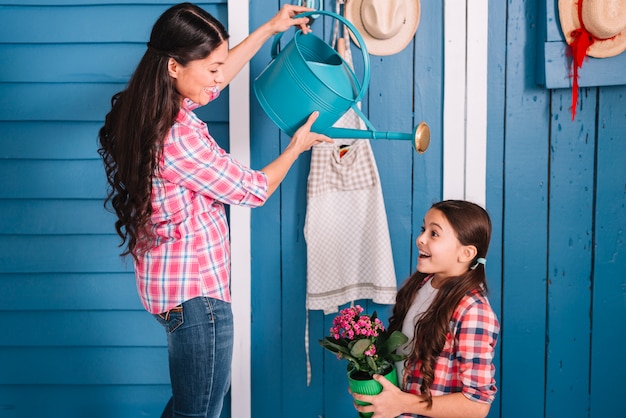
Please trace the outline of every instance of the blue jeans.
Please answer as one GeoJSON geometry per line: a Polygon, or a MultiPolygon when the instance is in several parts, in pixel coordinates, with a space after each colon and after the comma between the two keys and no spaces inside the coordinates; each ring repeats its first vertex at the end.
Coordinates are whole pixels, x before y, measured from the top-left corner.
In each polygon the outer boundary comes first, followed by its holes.
{"type": "Polygon", "coordinates": [[[202,297],[198,297],[183,303],[181,307],[154,317],[165,327],[167,334],[170,377],[172,388],[172,396],[164,410],[162,418],[179,418],[186,417],[219,418],[223,404],[223,400],[229,388],[233,346],[233,321],[231,304],[217,299],[202,297]]]}

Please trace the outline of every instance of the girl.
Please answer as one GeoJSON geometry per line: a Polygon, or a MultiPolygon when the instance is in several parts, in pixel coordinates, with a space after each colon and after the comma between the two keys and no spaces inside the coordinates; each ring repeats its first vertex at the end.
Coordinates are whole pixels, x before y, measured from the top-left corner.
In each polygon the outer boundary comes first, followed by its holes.
{"type": "Polygon", "coordinates": [[[355,399],[372,404],[367,406],[355,406],[359,412],[374,412],[373,418],[402,417],[486,417],[496,393],[493,359],[499,331],[499,323],[488,301],[485,271],[486,256],[491,234],[491,223],[487,212],[479,206],[470,202],[450,200],[434,204],[425,216],[422,232],[417,239],[419,254],[417,270],[399,290],[388,331],[401,330],[409,337],[409,343],[399,349],[408,356],[404,363],[397,365],[399,374],[403,378],[402,391],[378,375],[374,377],[383,387],[383,391],[377,396],[353,395],[355,399]]]}
{"type": "Polygon", "coordinates": [[[104,161],[109,187],[106,203],[111,205],[118,217],[115,226],[125,248],[122,254],[133,256],[138,291],[144,306],[165,327],[167,335],[172,396],[161,417],[219,417],[225,395],[229,387],[233,340],[233,327],[230,300],[230,247],[225,204],[236,204],[254,207],[262,205],[277,188],[298,156],[318,143],[332,140],[309,130],[317,116],[313,114],[295,134],[281,155],[261,171],[256,171],[242,165],[220,148],[209,133],[206,125],[192,111],[215,99],[218,95],[270,37],[295,25],[308,33],[307,18],[292,18],[297,14],[311,9],[286,5],[271,19],[230,51],[224,26],[206,11],[188,2],[171,7],[163,13],[154,25],[145,53],[124,91],[113,96],[112,107],[99,134],[101,146],[99,152],[104,161]]]}

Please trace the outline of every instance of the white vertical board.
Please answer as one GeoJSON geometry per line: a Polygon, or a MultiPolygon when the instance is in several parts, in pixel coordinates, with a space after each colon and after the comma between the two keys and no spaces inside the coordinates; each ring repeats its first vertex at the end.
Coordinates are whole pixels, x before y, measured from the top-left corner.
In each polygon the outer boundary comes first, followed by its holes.
{"type": "Polygon", "coordinates": [[[443,191],[444,199],[463,199],[465,192],[465,152],[466,70],[466,11],[465,2],[446,0],[444,4],[444,71],[443,158],[443,191]]]}
{"type": "Polygon", "coordinates": [[[463,2],[447,0],[444,6],[444,112],[443,147],[444,152],[443,173],[443,191],[444,199],[467,199],[485,207],[486,201],[486,158],[487,106],[488,14],[488,0],[467,0],[463,2]]]}
{"type": "Polygon", "coordinates": [[[484,207],[486,203],[486,160],[487,112],[488,26],[488,0],[467,0],[467,76],[466,101],[467,105],[466,116],[465,181],[465,199],[472,201],[484,207]]]}
{"type": "MultiPolygon", "coordinates": [[[[251,417],[251,243],[250,208],[232,205],[230,209],[232,307],[234,319],[234,343],[231,388],[231,417],[251,417]]],[[[249,65],[246,65],[229,86],[229,125],[230,153],[244,165],[250,165],[250,118],[249,65]]],[[[231,46],[236,45],[249,35],[249,3],[244,0],[228,0],[228,24],[231,46]]]]}

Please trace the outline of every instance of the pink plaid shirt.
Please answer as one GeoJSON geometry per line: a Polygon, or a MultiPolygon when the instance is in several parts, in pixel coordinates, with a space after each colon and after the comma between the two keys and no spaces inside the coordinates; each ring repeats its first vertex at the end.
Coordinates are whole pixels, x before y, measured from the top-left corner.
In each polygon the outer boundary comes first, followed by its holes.
{"type": "MultiPolygon", "coordinates": [[[[450,324],[451,330],[448,334],[442,351],[436,362],[434,381],[430,388],[432,396],[436,396],[459,392],[463,393],[468,399],[481,402],[491,403],[495,397],[496,392],[495,379],[495,367],[493,363],[495,349],[500,329],[499,322],[486,297],[476,290],[464,296],[454,312],[450,324]]],[[[406,377],[403,390],[412,393],[420,394],[419,386],[422,380],[418,365],[405,371],[406,377]]],[[[420,417],[419,415],[403,414],[402,417],[420,417]]]]}
{"type": "Polygon", "coordinates": [[[140,256],[135,265],[138,292],[145,308],[151,313],[162,313],[192,298],[200,296],[210,297],[230,302],[230,250],[229,231],[224,204],[232,204],[253,207],[262,205],[268,197],[268,183],[264,173],[247,168],[236,161],[217,144],[208,132],[207,126],[191,111],[199,106],[186,99],[164,143],[163,157],[152,184],[152,212],[150,229],[156,240],[155,246],[140,256]]]}

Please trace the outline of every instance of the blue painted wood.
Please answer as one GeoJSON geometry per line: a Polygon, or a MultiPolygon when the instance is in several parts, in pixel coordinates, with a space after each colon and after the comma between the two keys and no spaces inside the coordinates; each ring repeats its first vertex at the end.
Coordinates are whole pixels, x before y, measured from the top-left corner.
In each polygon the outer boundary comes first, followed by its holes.
{"type": "MultiPolygon", "coordinates": [[[[274,384],[283,373],[283,362],[282,333],[295,331],[284,328],[282,321],[281,239],[279,231],[281,227],[280,187],[263,207],[252,210],[251,218],[252,238],[251,252],[252,284],[252,329],[251,376],[253,417],[268,417],[274,414],[281,414],[285,397],[289,397],[282,384],[274,384]]],[[[281,150],[279,142],[279,130],[265,114],[251,91],[250,103],[251,109],[251,134],[250,141],[251,165],[255,168],[262,168],[278,156],[281,150]]],[[[272,17],[278,9],[278,2],[250,2],[250,28],[256,28],[272,17]]],[[[270,60],[270,44],[268,41],[250,62],[251,79],[260,73],[270,60]]],[[[297,344],[292,349],[299,349],[303,345],[297,344]]]]}
{"type": "Polygon", "coordinates": [[[15,385],[128,385],[169,384],[169,373],[167,365],[167,347],[114,347],[110,346],[88,347],[5,347],[0,347],[0,385],[10,384],[15,385]]]}
{"type": "MultiPolygon", "coordinates": [[[[303,231],[306,214],[306,186],[310,161],[310,152],[300,156],[281,185],[280,197],[282,226],[280,230],[282,263],[281,267],[282,285],[282,320],[284,331],[282,335],[282,346],[288,349],[283,350],[281,384],[284,395],[281,416],[301,415],[302,410],[311,417],[325,414],[319,402],[321,387],[318,380],[310,387],[306,386],[305,328],[306,324],[306,248],[303,231]]],[[[316,316],[310,316],[310,331],[314,342],[319,323],[316,316]]],[[[310,350],[310,356],[312,364],[319,364],[320,350],[310,350]]],[[[285,147],[290,139],[281,133],[281,147],[285,147]]]]}
{"type": "Polygon", "coordinates": [[[159,418],[166,402],[171,393],[170,385],[158,385],[9,385],[0,385],[0,410],[4,418],[35,418],[40,417],[89,418],[135,418],[140,417],[159,418]]]}
{"type": "MultiPolygon", "coordinates": [[[[502,325],[503,293],[503,252],[504,172],[503,162],[504,156],[506,79],[505,75],[507,51],[507,45],[502,40],[506,39],[507,25],[507,5],[503,2],[494,1],[489,4],[488,54],[487,117],[487,156],[486,179],[486,207],[492,222],[492,233],[490,245],[487,257],[488,262],[486,267],[487,281],[489,289],[489,300],[502,325]]],[[[502,333],[496,348],[496,353],[494,361],[496,369],[496,384],[498,392],[494,401],[491,406],[488,417],[501,417],[502,398],[501,385],[503,373],[502,368],[502,333]]]]}
{"type": "MultiPolygon", "coordinates": [[[[548,312],[546,376],[546,416],[580,416],[589,408],[589,368],[580,366],[589,363],[591,326],[590,320],[591,302],[590,288],[592,256],[594,167],[596,126],[594,107],[587,107],[578,113],[575,123],[571,121],[571,114],[558,103],[571,101],[571,93],[560,95],[554,90],[552,97],[550,144],[550,179],[548,275],[548,312]]],[[[590,91],[585,100],[595,102],[595,95],[590,91]]]]}
{"type": "MultiPolygon", "coordinates": [[[[88,122],[103,121],[110,108],[111,96],[124,89],[125,84],[115,83],[88,83],[54,84],[12,83],[10,84],[0,84],[0,121],[63,121],[88,122]],[[63,102],[63,106],[58,105],[63,102]]],[[[228,96],[224,94],[211,104],[200,109],[197,113],[200,119],[214,121],[228,121],[228,96]]]]}
{"type": "MultiPolygon", "coordinates": [[[[579,87],[623,85],[626,84],[626,76],[623,69],[626,67],[626,54],[623,53],[614,57],[606,58],[599,58],[587,57],[584,62],[582,67],[579,71],[579,87]]],[[[542,45],[545,63],[541,70],[537,81],[539,84],[551,89],[566,88],[571,88],[572,82],[571,74],[573,74],[568,55],[568,45],[564,42],[547,42],[542,45]]]]}
{"type": "Polygon", "coordinates": [[[97,134],[102,124],[101,122],[82,122],[57,124],[59,123],[31,121],[27,122],[0,122],[0,159],[58,159],[62,160],[75,159],[99,159],[97,152],[97,134]]]}
{"type": "Polygon", "coordinates": [[[137,64],[145,52],[146,48],[145,43],[121,44],[112,43],[104,44],[18,44],[0,45],[0,56],[13,64],[0,73],[0,82],[23,83],[37,82],[56,83],[78,82],[82,83],[101,82],[124,83],[129,79],[137,64]],[[81,61],[58,59],[66,56],[81,56],[81,61]],[[39,62],[46,65],[33,65],[33,56],[37,57],[39,62]]]}
{"type": "MultiPolygon", "coordinates": [[[[12,337],[4,339],[3,346],[8,347],[28,347],[44,349],[50,347],[167,347],[166,333],[163,328],[154,318],[142,308],[132,311],[119,310],[113,311],[109,309],[97,311],[93,310],[81,311],[60,310],[56,309],[45,313],[46,321],[42,320],[42,311],[19,310],[3,311],[3,317],[6,318],[5,332],[12,337]]],[[[21,299],[26,299],[28,294],[17,295],[21,299]]]]}
{"type": "Polygon", "coordinates": [[[121,241],[117,235],[84,235],[66,236],[48,235],[30,236],[8,235],[0,235],[0,273],[99,273],[125,272],[132,269],[132,260],[123,261],[118,255],[121,251],[117,246],[121,241]]]}
{"type": "Polygon", "coordinates": [[[116,219],[114,215],[104,209],[102,200],[85,200],[65,199],[53,200],[47,199],[43,200],[39,199],[0,199],[0,212],[4,215],[0,223],[0,234],[38,235],[45,234],[110,234],[114,232],[113,226],[116,219]]]}
{"type": "MultiPolygon", "coordinates": [[[[54,122],[26,121],[28,122],[0,122],[0,159],[39,160],[100,160],[97,150],[99,146],[97,136],[103,121],[89,122],[65,122],[61,124],[54,122]]],[[[228,148],[228,125],[224,120],[214,119],[217,117],[224,118],[223,112],[211,111],[210,106],[198,113],[202,119],[210,123],[210,132],[222,147],[228,148]]]]}
{"type": "Polygon", "coordinates": [[[595,173],[595,227],[593,239],[592,313],[591,317],[593,334],[591,340],[590,418],[597,418],[614,415],[623,409],[622,383],[613,384],[609,382],[620,382],[626,374],[626,364],[610,354],[614,346],[618,351],[626,345],[626,248],[624,236],[626,229],[626,165],[623,160],[626,153],[626,87],[599,88],[598,124],[597,133],[597,169],[595,173]]]}
{"type": "Polygon", "coordinates": [[[43,311],[41,315],[46,315],[48,311],[100,311],[113,310],[126,311],[143,309],[137,294],[134,275],[132,271],[117,273],[52,273],[47,271],[43,273],[0,273],[0,295],[2,295],[2,309],[8,311],[43,311]]]}
{"type": "MultiPolygon", "coordinates": [[[[34,2],[27,0],[18,2],[0,2],[0,54],[10,63],[0,75],[0,212],[0,308],[10,322],[0,341],[0,415],[10,417],[116,417],[159,416],[170,394],[164,331],[142,307],[136,292],[131,261],[118,258],[120,239],[113,232],[114,217],[101,206],[106,191],[103,167],[97,152],[97,133],[110,106],[110,97],[123,87],[144,50],[151,26],[160,12],[176,2],[140,0],[131,4],[119,1],[46,0],[34,2]]],[[[213,104],[199,111],[220,144],[228,149],[228,90],[213,104]]],[[[227,2],[201,3],[226,22],[227,2]]],[[[223,416],[231,416],[228,404],[223,416]]]]}
{"type": "MultiPolygon", "coordinates": [[[[177,1],[134,1],[130,3],[123,1],[86,1],[76,0],[59,2],[59,0],[33,1],[33,7],[27,7],[29,0],[23,2],[17,1],[21,7],[2,7],[0,15],[0,39],[7,43],[26,44],[52,44],[125,43],[139,43],[145,45],[149,37],[152,26],[162,12],[177,1]],[[29,31],[23,28],[37,28],[29,31]],[[90,2],[93,6],[87,6],[90,2]]],[[[218,2],[201,2],[197,3],[225,23],[227,22],[227,9],[225,0],[218,2]]],[[[3,1],[0,5],[7,3],[3,1]]]]}
{"type": "Polygon", "coordinates": [[[17,160],[16,159],[0,161],[0,181],[3,185],[0,194],[0,198],[13,199],[104,199],[106,191],[106,180],[103,175],[104,171],[101,161],[95,160],[17,160]]]}
{"type": "Polygon", "coordinates": [[[547,203],[548,197],[548,174],[549,92],[534,86],[534,49],[527,45],[535,45],[536,40],[534,23],[537,12],[537,2],[511,1],[508,5],[507,28],[507,62],[516,64],[506,66],[506,115],[504,169],[504,184],[503,275],[502,348],[501,417],[543,417],[545,392],[542,378],[532,378],[532,385],[526,377],[544,376],[545,362],[546,308],[545,302],[548,217],[547,203]]]}

